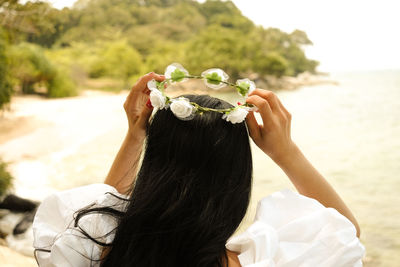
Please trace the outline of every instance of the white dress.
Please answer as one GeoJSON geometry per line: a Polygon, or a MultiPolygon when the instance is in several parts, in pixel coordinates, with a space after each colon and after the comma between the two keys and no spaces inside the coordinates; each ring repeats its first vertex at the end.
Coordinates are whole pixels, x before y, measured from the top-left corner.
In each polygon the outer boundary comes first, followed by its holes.
{"type": "MultiPolygon", "coordinates": [[[[243,267],[296,267],[300,266],[321,267],[362,266],[362,258],[365,251],[364,247],[356,236],[356,229],[350,221],[332,208],[326,208],[316,200],[301,195],[288,190],[285,190],[271,194],[259,202],[254,222],[245,232],[228,240],[226,247],[230,250],[239,253],[238,259],[243,267]]],[[[74,212],[89,205],[110,206],[120,210],[125,208],[123,202],[107,193],[107,191],[122,197],[113,187],[103,184],[94,184],[53,194],[44,200],[39,207],[33,223],[34,241],[34,246],[37,250],[36,256],[40,267],[55,266],[69,266],[73,267],[88,266],[100,266],[99,262],[89,260],[100,258],[102,248],[83,236],[74,225],[74,212]]],[[[114,238],[113,232],[107,236],[103,236],[116,228],[116,222],[108,215],[92,214],[82,217],[78,225],[94,237],[102,237],[100,241],[109,242],[114,238]]]]}

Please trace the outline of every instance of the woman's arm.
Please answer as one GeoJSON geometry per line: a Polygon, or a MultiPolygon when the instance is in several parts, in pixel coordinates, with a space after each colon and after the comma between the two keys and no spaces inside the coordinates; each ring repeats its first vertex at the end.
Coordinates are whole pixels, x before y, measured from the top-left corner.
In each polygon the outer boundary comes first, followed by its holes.
{"type": "Polygon", "coordinates": [[[141,154],[146,132],[146,128],[153,109],[149,101],[149,95],[150,91],[147,87],[147,82],[153,79],[160,81],[164,80],[164,76],[153,73],[149,73],[139,79],[137,83],[132,88],[124,104],[124,108],[127,115],[128,123],[129,125],[128,132],[107,176],[104,183],[112,186],[116,188],[118,192],[125,194],[130,190],[136,176],[139,159],[141,154]]]}
{"type": "Polygon", "coordinates": [[[250,135],[258,147],[262,150],[276,162],[288,176],[296,188],[301,194],[315,199],[325,206],[334,208],[352,222],[356,228],[358,238],[360,235],[360,229],[357,221],[349,209],[334,189],[306,158],[291,138],[291,115],[285,108],[275,94],[270,91],[258,89],[251,93],[246,102],[255,105],[258,109],[263,121],[263,125],[259,125],[251,111],[247,118],[247,123],[250,135]]]}
{"type": "Polygon", "coordinates": [[[116,188],[118,192],[122,194],[126,194],[130,189],[136,175],[137,171],[137,165],[142,151],[143,141],[138,140],[135,136],[128,132],[118,153],[116,157],[104,182],[104,183],[112,186],[116,188]]]}

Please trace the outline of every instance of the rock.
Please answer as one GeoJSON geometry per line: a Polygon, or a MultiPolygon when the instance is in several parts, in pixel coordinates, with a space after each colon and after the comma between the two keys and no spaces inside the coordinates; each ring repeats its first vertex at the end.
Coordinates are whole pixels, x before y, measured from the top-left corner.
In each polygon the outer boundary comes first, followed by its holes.
{"type": "Polygon", "coordinates": [[[4,215],[0,217],[0,232],[2,236],[5,236],[12,235],[15,227],[22,219],[23,221],[24,214],[22,213],[14,213],[8,210],[2,210],[2,212],[0,212],[4,215]]]}
{"type": "Polygon", "coordinates": [[[33,240],[33,236],[32,225],[30,225],[28,229],[21,234],[17,235],[8,235],[6,238],[7,245],[9,248],[14,250],[26,256],[33,257],[34,255],[33,240]]]}
{"type": "Polygon", "coordinates": [[[14,228],[13,231],[13,235],[18,235],[22,234],[28,230],[32,225],[34,218],[34,217],[36,213],[36,209],[32,211],[25,213],[21,220],[18,223],[14,228]]]}
{"type": "Polygon", "coordinates": [[[33,256],[33,240],[32,223],[39,203],[10,194],[6,196],[0,204],[0,236],[5,237],[5,240],[8,247],[17,251],[27,256],[33,256]]]}
{"type": "Polygon", "coordinates": [[[38,205],[38,203],[27,199],[21,198],[13,194],[8,194],[0,203],[0,209],[5,209],[16,212],[25,212],[35,210],[38,205]]]}

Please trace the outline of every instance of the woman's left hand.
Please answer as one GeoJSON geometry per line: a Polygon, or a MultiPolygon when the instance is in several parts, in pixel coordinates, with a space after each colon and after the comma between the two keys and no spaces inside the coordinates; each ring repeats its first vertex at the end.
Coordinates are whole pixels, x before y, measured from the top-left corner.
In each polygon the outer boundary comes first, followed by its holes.
{"type": "Polygon", "coordinates": [[[162,81],[166,78],[162,75],[159,75],[153,72],[150,72],[140,78],[132,88],[124,104],[124,108],[127,115],[129,127],[128,134],[140,140],[144,140],[147,125],[153,109],[149,101],[149,97],[150,91],[147,86],[147,82],[153,79],[158,81],[162,81]]]}

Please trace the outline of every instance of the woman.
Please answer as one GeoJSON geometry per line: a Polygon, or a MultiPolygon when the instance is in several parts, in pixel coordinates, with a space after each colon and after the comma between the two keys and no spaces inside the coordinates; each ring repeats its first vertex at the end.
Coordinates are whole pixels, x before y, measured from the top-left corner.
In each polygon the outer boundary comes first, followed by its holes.
{"type": "MultiPolygon", "coordinates": [[[[364,250],[358,239],[360,232],[358,224],[351,212],[336,192],[309,162],[291,139],[290,130],[291,116],[273,92],[257,89],[250,94],[246,102],[257,107],[263,122],[259,125],[251,111],[247,117],[246,123],[232,124],[221,119],[221,114],[213,112],[197,115],[190,121],[179,120],[168,110],[158,110],[150,121],[153,109],[149,101],[149,90],[146,85],[152,78],[161,81],[165,78],[152,72],[141,78],[133,87],[124,105],[128,118],[129,130],[103,185],[92,185],[58,193],[47,198],[38,209],[34,223],[36,256],[40,266],[251,266],[360,266],[364,250]],[[254,223],[242,234],[236,237],[232,236],[246,213],[251,193],[252,163],[249,135],[258,147],[276,162],[285,172],[300,194],[286,190],[274,194],[260,201],[254,223]],[[139,167],[143,144],[147,140],[142,161],[139,167]]],[[[207,96],[187,95],[190,100],[202,106],[221,109],[231,107],[227,102],[207,96]]]]}

